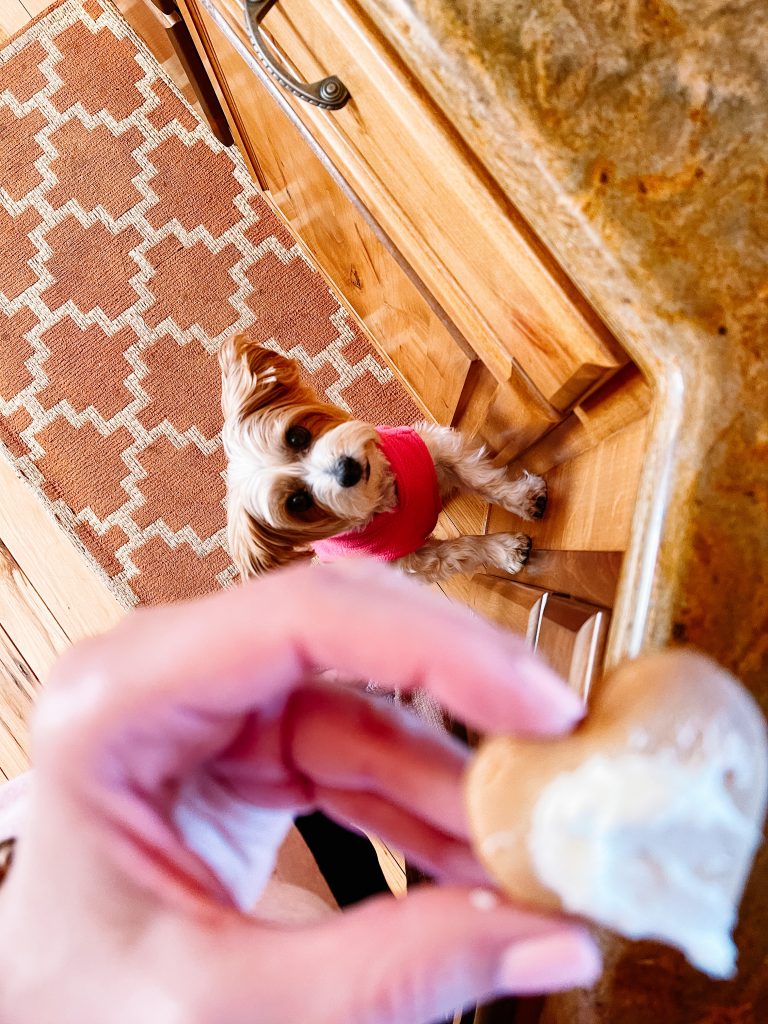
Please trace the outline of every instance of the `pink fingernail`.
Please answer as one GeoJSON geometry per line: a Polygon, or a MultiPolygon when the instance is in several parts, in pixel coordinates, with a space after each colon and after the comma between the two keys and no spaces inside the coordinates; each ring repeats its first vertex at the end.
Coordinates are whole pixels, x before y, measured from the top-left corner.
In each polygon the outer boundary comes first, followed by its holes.
{"type": "Polygon", "coordinates": [[[508,948],[501,960],[497,977],[500,988],[505,992],[523,995],[530,995],[567,990],[580,987],[591,987],[599,977],[602,969],[601,956],[594,942],[584,933],[562,932],[518,943],[508,948]]]}

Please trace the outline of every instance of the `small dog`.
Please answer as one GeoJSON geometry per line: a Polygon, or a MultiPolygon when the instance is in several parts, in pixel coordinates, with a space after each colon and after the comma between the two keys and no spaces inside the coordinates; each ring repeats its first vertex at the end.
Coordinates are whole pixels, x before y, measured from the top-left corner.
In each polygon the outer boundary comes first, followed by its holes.
{"type": "Polygon", "coordinates": [[[545,480],[527,473],[513,481],[454,430],[422,422],[413,428],[379,428],[353,418],[339,408],[323,402],[301,383],[296,363],[239,335],[225,343],[219,354],[222,371],[223,444],[227,458],[227,512],[230,553],[244,578],[314,554],[327,561],[348,555],[367,555],[392,562],[433,582],[457,572],[472,573],[490,565],[515,574],[526,564],[532,539],[524,533],[506,533],[441,540],[430,537],[444,500],[459,491],[470,491],[526,519],[541,519],[547,504],[545,480]]]}

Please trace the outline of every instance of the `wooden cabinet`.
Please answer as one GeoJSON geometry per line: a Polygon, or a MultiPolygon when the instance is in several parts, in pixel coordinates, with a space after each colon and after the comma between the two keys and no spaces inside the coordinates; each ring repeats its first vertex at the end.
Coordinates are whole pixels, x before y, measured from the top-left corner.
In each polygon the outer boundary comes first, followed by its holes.
{"type": "Polygon", "coordinates": [[[592,684],[599,672],[607,631],[609,616],[606,610],[587,604],[545,593],[537,606],[537,613],[530,626],[533,645],[584,700],[588,699],[592,684]]]}
{"type": "MultiPolygon", "coordinates": [[[[297,80],[312,81],[336,74],[352,95],[342,110],[321,110],[280,87],[256,57],[245,27],[242,0],[177,0],[226,112],[233,134],[260,185],[329,282],[359,318],[372,343],[388,361],[427,416],[478,438],[501,463],[547,476],[551,505],[543,522],[529,525],[535,554],[526,570],[513,579],[498,573],[448,581],[444,592],[526,636],[585,695],[600,667],[623,558],[631,533],[637,486],[646,440],[651,391],[615,340],[353,0],[331,0],[319,6],[307,0],[280,0],[270,8],[260,27],[271,53],[297,80]]],[[[519,519],[464,496],[448,505],[439,528],[443,535],[522,528],[519,519]]]]}

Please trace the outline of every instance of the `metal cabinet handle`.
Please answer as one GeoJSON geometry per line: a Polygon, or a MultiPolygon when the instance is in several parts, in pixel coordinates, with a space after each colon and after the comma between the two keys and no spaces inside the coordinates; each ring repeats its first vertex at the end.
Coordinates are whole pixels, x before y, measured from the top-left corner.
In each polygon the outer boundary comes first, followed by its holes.
{"type": "Polygon", "coordinates": [[[267,47],[260,30],[261,23],[268,12],[276,4],[278,0],[245,0],[245,20],[247,29],[257,56],[269,73],[289,91],[305,101],[325,109],[337,110],[344,106],[350,97],[349,92],[337,76],[330,76],[313,83],[302,83],[292,76],[276,59],[267,47]]]}

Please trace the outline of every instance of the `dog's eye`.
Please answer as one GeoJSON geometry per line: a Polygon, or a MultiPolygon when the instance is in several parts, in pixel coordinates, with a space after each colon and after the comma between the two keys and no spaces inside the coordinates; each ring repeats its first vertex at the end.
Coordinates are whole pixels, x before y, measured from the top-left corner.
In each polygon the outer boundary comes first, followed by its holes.
{"type": "Polygon", "coordinates": [[[286,433],[286,443],[291,449],[298,450],[303,450],[309,447],[312,439],[309,430],[302,426],[291,426],[286,433]]]}
{"type": "Polygon", "coordinates": [[[313,504],[313,500],[311,495],[306,489],[302,489],[295,492],[289,496],[286,502],[286,506],[289,513],[295,515],[303,513],[309,510],[313,504]]]}

